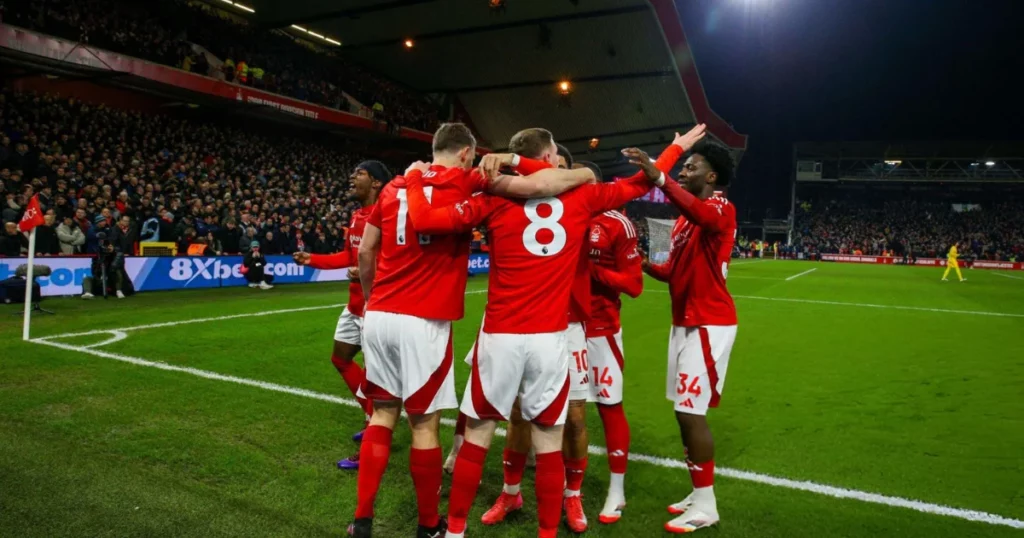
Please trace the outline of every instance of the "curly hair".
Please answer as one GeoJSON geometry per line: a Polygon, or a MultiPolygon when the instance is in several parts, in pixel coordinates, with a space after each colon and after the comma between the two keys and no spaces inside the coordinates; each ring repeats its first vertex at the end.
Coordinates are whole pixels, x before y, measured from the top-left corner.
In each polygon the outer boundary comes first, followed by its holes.
{"type": "Polygon", "coordinates": [[[695,144],[690,153],[701,155],[708,163],[710,167],[717,175],[715,185],[723,187],[728,186],[734,178],[736,165],[733,156],[728,148],[718,143],[704,139],[695,144]]]}

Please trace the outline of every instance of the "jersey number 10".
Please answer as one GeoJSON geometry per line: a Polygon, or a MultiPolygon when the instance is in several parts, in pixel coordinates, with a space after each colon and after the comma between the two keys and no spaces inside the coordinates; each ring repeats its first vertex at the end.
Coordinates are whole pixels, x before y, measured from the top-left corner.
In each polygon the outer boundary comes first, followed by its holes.
{"type": "MultiPolygon", "coordinates": [[[[397,198],[399,201],[399,208],[397,218],[397,228],[396,233],[397,245],[403,246],[407,244],[406,239],[408,212],[408,208],[407,193],[406,189],[398,189],[397,194],[397,198]]],[[[418,234],[418,243],[421,245],[427,245],[431,243],[431,239],[430,235],[422,234],[418,234]]],[[[432,199],[433,186],[427,186],[423,188],[424,194],[429,203],[432,199]]]]}

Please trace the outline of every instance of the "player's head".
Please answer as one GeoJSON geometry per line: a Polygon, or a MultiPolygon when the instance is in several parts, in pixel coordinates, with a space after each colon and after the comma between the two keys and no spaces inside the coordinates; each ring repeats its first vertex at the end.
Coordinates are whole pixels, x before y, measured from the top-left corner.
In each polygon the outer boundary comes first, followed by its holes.
{"type": "Polygon", "coordinates": [[[598,183],[604,182],[603,174],[599,166],[595,163],[588,161],[576,161],[572,167],[573,169],[582,168],[587,168],[591,170],[594,174],[595,182],[598,183]]]}
{"type": "Polygon", "coordinates": [[[529,128],[516,133],[511,139],[509,145],[509,152],[533,159],[544,161],[555,167],[559,167],[558,154],[558,149],[551,132],[541,128],[529,128]]]}
{"type": "Polygon", "coordinates": [[[727,187],[733,178],[735,170],[735,162],[729,150],[720,144],[705,139],[696,143],[692,149],[679,175],[680,182],[685,189],[696,196],[707,195],[715,190],[727,187]]]}
{"type": "Polygon", "coordinates": [[[564,145],[556,143],[558,163],[558,168],[563,169],[570,169],[574,167],[574,160],[571,153],[564,145]]]}
{"type": "Polygon", "coordinates": [[[385,165],[379,161],[373,160],[367,160],[358,164],[354,169],[350,177],[352,187],[351,191],[353,197],[359,200],[366,200],[375,192],[379,193],[381,188],[392,178],[391,173],[385,165]]]}
{"type": "Polygon", "coordinates": [[[451,162],[457,162],[460,167],[470,169],[475,158],[476,148],[476,140],[469,128],[463,123],[443,123],[434,134],[432,145],[434,161],[451,162]]]}

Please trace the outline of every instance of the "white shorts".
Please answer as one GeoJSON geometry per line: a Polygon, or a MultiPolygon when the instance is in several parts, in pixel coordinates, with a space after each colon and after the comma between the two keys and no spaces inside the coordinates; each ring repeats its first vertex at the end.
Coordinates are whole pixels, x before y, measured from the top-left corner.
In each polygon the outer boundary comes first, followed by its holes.
{"type": "Polygon", "coordinates": [[[517,397],[519,398],[522,418],[542,426],[564,425],[568,407],[569,387],[567,341],[565,331],[553,333],[531,334],[495,334],[480,332],[473,349],[472,372],[462,399],[461,412],[475,419],[507,420],[517,397]]]}
{"type": "Polygon", "coordinates": [[[402,400],[409,414],[427,414],[444,409],[458,408],[454,379],[451,321],[431,320],[396,313],[369,311],[364,316],[363,350],[367,379],[362,391],[372,400],[402,400]]]}
{"type": "Polygon", "coordinates": [[[587,339],[588,357],[591,369],[590,383],[591,401],[606,405],[621,404],[623,399],[624,364],[621,328],[615,335],[592,337],[587,339]]]}
{"type": "Polygon", "coordinates": [[[583,323],[569,323],[566,333],[568,342],[568,360],[570,384],[570,391],[569,398],[571,402],[581,400],[593,402],[592,392],[590,386],[590,367],[588,357],[588,346],[583,323]]]}
{"type": "Polygon", "coordinates": [[[362,346],[362,332],[363,318],[353,313],[346,307],[339,317],[334,336],[335,341],[358,346],[362,346]]]}
{"type": "Polygon", "coordinates": [[[717,407],[724,385],[730,355],[738,326],[671,327],[667,371],[666,397],[674,403],[675,411],[695,415],[706,415],[708,408],[717,407]]]}

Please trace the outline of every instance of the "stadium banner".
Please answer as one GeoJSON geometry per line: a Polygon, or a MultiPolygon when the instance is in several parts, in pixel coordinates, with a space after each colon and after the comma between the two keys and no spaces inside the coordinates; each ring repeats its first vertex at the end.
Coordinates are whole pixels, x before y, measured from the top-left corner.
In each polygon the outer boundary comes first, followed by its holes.
{"type": "MultiPolygon", "coordinates": [[[[243,256],[221,256],[217,257],[125,257],[125,269],[136,290],[140,292],[149,291],[242,286],[247,284],[242,271],[243,256]]],[[[290,256],[267,256],[266,273],[274,276],[273,284],[286,283],[332,282],[348,280],[348,269],[326,270],[319,270],[296,264],[290,256]]]]}
{"type": "MultiPolygon", "coordinates": [[[[49,266],[53,272],[47,277],[36,277],[36,282],[40,285],[42,296],[51,296],[77,295],[82,293],[82,284],[85,277],[91,276],[92,256],[77,256],[75,257],[35,257],[35,263],[37,267],[41,265],[49,266]]],[[[27,257],[19,257],[15,258],[0,258],[0,280],[4,280],[14,277],[18,266],[27,263],[27,257]]]]}
{"type": "Polygon", "coordinates": [[[489,273],[489,254],[479,254],[475,253],[469,255],[468,270],[469,274],[473,275],[489,273]]]}
{"type": "MultiPolygon", "coordinates": [[[[902,258],[874,256],[833,254],[820,254],[821,261],[827,261],[845,263],[857,263],[901,265],[902,258]]],[[[970,268],[1004,270],[1024,270],[1024,263],[1018,262],[1008,262],[985,260],[966,261],[961,259],[960,266],[970,268]]],[[[922,266],[945,267],[947,259],[943,258],[918,258],[913,265],[922,266]]]]}

